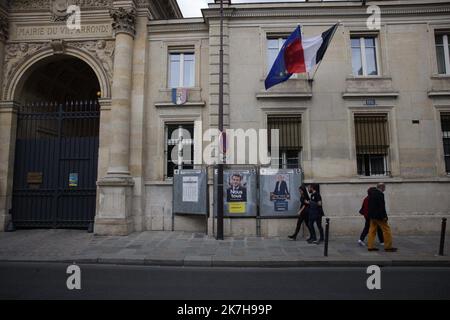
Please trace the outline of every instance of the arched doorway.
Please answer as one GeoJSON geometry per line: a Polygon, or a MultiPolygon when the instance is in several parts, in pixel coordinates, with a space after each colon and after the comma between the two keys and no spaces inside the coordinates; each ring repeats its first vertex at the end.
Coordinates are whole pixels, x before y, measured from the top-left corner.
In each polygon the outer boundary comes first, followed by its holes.
{"type": "Polygon", "coordinates": [[[59,55],[46,58],[36,63],[25,73],[15,96],[15,100],[20,102],[17,118],[17,135],[16,140],[12,208],[12,221],[17,228],[86,228],[94,221],[96,202],[96,187],[99,139],[99,122],[100,110],[97,98],[100,87],[98,79],[90,66],[80,59],[70,56],[59,55]]]}

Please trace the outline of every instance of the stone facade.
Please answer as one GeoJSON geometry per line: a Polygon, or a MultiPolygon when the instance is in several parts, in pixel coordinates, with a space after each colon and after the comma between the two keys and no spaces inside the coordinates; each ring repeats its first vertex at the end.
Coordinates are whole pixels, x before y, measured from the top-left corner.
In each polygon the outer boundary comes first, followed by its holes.
{"type": "MultiPolygon", "coordinates": [[[[302,165],[306,182],[320,183],[326,213],[332,220],[332,233],[347,234],[359,232],[363,223],[358,211],[367,188],[381,181],[387,184],[386,198],[391,224],[395,232],[414,233],[436,232],[440,227],[440,217],[450,216],[450,178],[445,168],[440,117],[441,112],[450,112],[450,76],[438,74],[434,33],[450,30],[450,2],[442,0],[412,1],[369,1],[366,6],[354,1],[293,3],[225,4],[224,41],[224,123],[227,128],[267,128],[267,116],[277,114],[297,114],[302,116],[302,165]],[[267,91],[263,83],[267,72],[267,37],[273,34],[289,34],[300,21],[305,36],[318,35],[340,20],[340,25],[312,82],[300,75],[267,91]],[[387,113],[389,133],[389,177],[358,177],[353,117],[355,113],[387,113]],[[379,72],[378,76],[356,77],[352,75],[350,35],[376,35],[378,43],[377,50],[379,72]],[[378,4],[381,9],[381,30],[367,30],[367,5],[378,4]]],[[[33,65],[53,55],[69,55],[85,61],[94,71],[99,80],[101,109],[97,207],[94,229],[97,234],[127,234],[133,231],[154,230],[184,230],[213,233],[214,219],[172,215],[172,181],[165,178],[165,124],[202,121],[202,131],[218,125],[219,63],[219,4],[210,4],[201,18],[183,19],[175,1],[150,0],[96,1],[66,1],[82,7],[82,30],[75,32],[65,29],[63,19],[55,19],[59,8],[55,1],[21,1],[0,1],[0,85],[2,89],[0,107],[0,229],[5,228],[10,219],[13,178],[17,107],[20,103],[21,87],[33,65]],[[188,90],[187,103],[180,107],[172,103],[168,75],[168,54],[172,49],[193,52],[195,56],[195,85],[188,90]]],[[[225,219],[225,235],[288,235],[296,223],[293,219],[225,219]]],[[[210,180],[210,200],[213,194],[212,180],[210,180]]]]}

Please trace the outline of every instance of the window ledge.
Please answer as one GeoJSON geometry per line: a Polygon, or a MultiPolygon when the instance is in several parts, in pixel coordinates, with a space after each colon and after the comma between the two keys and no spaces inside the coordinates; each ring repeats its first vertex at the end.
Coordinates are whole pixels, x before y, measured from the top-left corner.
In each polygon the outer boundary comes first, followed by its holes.
{"type": "Polygon", "coordinates": [[[345,92],[344,91],[343,96],[344,99],[349,98],[357,98],[376,97],[396,98],[400,95],[399,94],[398,92],[345,92]]]}
{"type": "Polygon", "coordinates": [[[372,76],[350,76],[346,77],[346,81],[347,80],[353,81],[351,80],[357,81],[374,80],[392,80],[392,77],[388,76],[376,75],[372,76]]]}
{"type": "Polygon", "coordinates": [[[431,77],[431,79],[448,79],[450,78],[450,74],[433,74],[431,77]]]}
{"type": "Polygon", "coordinates": [[[183,104],[178,105],[171,102],[157,102],[155,103],[155,107],[159,108],[174,107],[180,108],[185,107],[205,107],[206,103],[203,101],[199,101],[197,102],[187,102],[183,104]]]}
{"type": "Polygon", "coordinates": [[[429,93],[428,91],[428,96],[431,97],[446,97],[450,96],[450,91],[430,91],[429,93]]]}
{"type": "Polygon", "coordinates": [[[147,181],[143,184],[146,186],[172,186],[173,184],[173,180],[171,179],[166,179],[168,180],[158,181],[147,181]]]}
{"type": "Polygon", "coordinates": [[[413,178],[393,177],[388,177],[360,177],[336,179],[305,179],[305,184],[313,183],[326,184],[365,184],[369,183],[373,184],[381,182],[386,183],[448,183],[450,180],[450,176],[422,178],[413,178]]]}
{"type": "Polygon", "coordinates": [[[388,175],[375,175],[371,176],[358,176],[357,179],[362,180],[383,180],[390,179],[388,180],[393,180],[395,179],[388,175]]]}
{"type": "Polygon", "coordinates": [[[278,99],[282,98],[287,99],[311,99],[312,97],[312,93],[298,93],[292,92],[284,93],[278,92],[268,93],[262,92],[256,94],[256,98],[259,99],[278,99]]]}
{"type": "MultiPolygon", "coordinates": [[[[193,91],[197,92],[202,90],[201,89],[200,87],[186,87],[184,88],[188,90],[189,91],[193,91]]],[[[171,88],[163,87],[165,88],[160,88],[159,91],[162,92],[166,93],[167,92],[172,92],[172,89],[177,89],[175,88],[171,88]]]]}

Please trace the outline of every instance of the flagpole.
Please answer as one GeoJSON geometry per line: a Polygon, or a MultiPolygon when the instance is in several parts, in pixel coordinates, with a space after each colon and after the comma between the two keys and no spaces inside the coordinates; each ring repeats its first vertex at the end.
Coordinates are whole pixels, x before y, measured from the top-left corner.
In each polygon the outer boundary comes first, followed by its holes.
{"type": "MultiPolygon", "coordinates": [[[[322,59],[318,64],[316,68],[312,77],[313,78],[308,79],[308,81],[312,82],[314,79],[316,72],[317,74],[318,67],[319,69],[321,62],[324,60],[322,59]]],[[[335,28],[329,41],[330,44],[331,42],[332,41],[337,30],[341,23],[341,21],[338,21],[338,26],[335,28]]]]}
{"type": "Polygon", "coordinates": [[[223,7],[223,0],[220,0],[220,39],[219,62],[219,111],[218,128],[221,139],[218,140],[221,145],[221,151],[219,150],[218,168],[217,191],[217,240],[224,240],[224,210],[223,187],[223,177],[225,157],[226,144],[225,137],[223,133],[223,20],[224,16],[223,7]]]}

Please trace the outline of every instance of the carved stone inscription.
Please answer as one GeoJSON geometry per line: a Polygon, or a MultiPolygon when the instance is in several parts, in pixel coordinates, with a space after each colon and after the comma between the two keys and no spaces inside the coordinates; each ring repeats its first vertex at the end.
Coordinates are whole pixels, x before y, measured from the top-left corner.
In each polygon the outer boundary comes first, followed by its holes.
{"type": "Polygon", "coordinates": [[[86,24],[82,25],[80,30],[71,30],[65,25],[34,26],[19,26],[21,25],[13,26],[10,32],[10,41],[19,40],[49,40],[56,39],[79,38],[95,38],[112,37],[112,28],[111,23],[105,23],[103,24],[86,24]]]}

